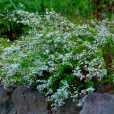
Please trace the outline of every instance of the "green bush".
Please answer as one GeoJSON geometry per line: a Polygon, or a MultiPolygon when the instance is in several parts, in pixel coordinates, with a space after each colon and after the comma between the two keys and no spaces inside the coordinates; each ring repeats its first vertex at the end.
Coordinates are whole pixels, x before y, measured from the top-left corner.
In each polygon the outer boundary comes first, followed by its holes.
{"type": "MultiPolygon", "coordinates": [[[[16,22],[22,23],[29,26],[34,28],[29,31],[29,35],[25,37],[22,35],[22,41],[15,41],[11,47],[8,47],[3,50],[4,51],[1,55],[2,61],[2,66],[0,78],[1,81],[4,85],[4,89],[8,88],[8,84],[22,84],[28,87],[35,86],[40,92],[44,94],[47,98],[46,100],[52,103],[52,109],[56,110],[57,105],[61,106],[64,104],[64,100],[70,97],[74,99],[79,95],[86,95],[94,90],[96,83],[92,80],[96,77],[98,82],[102,81],[103,77],[109,73],[110,77],[113,77],[113,72],[108,72],[109,67],[111,69],[107,64],[111,63],[104,58],[108,56],[104,52],[105,47],[108,51],[109,50],[108,46],[112,47],[111,41],[112,43],[114,40],[113,34],[109,34],[111,33],[102,24],[98,25],[92,21],[92,24],[96,27],[93,28],[86,24],[87,25],[78,26],[72,23],[52,10],[50,13],[47,9],[45,14],[43,18],[37,13],[32,13],[22,10],[18,10],[14,12],[21,17],[20,22],[17,18],[16,22]]],[[[110,57],[114,57],[113,56],[110,52],[110,57]]],[[[79,102],[79,105],[81,105],[82,102],[79,102]]],[[[112,81],[113,84],[113,80],[112,81]]]]}

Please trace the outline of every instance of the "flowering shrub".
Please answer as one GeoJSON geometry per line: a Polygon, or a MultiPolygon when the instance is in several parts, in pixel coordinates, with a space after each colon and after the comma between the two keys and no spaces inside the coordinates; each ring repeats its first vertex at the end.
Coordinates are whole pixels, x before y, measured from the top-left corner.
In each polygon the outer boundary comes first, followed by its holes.
{"type": "MultiPolygon", "coordinates": [[[[2,66],[0,78],[1,81],[4,85],[4,89],[8,88],[8,84],[22,84],[28,87],[33,86],[37,87],[38,90],[46,96],[48,96],[46,100],[52,103],[52,110],[56,110],[56,106],[62,106],[65,102],[63,101],[69,97],[73,97],[74,101],[78,95],[86,95],[93,91],[96,84],[102,80],[104,76],[107,76],[107,65],[104,58],[104,54],[103,49],[105,49],[109,43],[111,44],[114,40],[114,36],[107,30],[105,26],[101,25],[96,25],[92,20],[92,24],[96,27],[93,28],[86,24],[87,25],[78,26],[72,23],[65,18],[54,12],[53,9],[50,13],[47,9],[46,13],[43,18],[37,13],[31,13],[20,10],[18,10],[13,12],[21,16],[21,21],[15,18],[11,20],[18,23],[23,23],[23,24],[31,26],[33,29],[29,31],[29,35],[25,37],[21,36],[22,40],[20,41],[15,41],[12,46],[6,48],[2,50],[5,51],[1,54],[2,62],[2,66]],[[93,80],[96,79],[96,81],[93,80]]],[[[83,98],[78,105],[80,106],[84,100],[83,98]]],[[[113,72],[108,75],[113,76],[113,72]]]]}

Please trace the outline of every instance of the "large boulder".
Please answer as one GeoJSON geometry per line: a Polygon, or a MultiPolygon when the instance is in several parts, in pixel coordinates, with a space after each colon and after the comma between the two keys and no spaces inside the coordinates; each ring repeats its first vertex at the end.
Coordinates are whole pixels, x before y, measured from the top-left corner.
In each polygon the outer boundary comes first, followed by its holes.
{"type": "Polygon", "coordinates": [[[86,98],[84,102],[83,108],[80,112],[80,114],[114,114],[114,96],[106,93],[102,94],[98,93],[95,93],[93,92],[89,94],[86,98]]]}
{"type": "Polygon", "coordinates": [[[98,114],[114,114],[114,99],[112,100],[111,100],[108,102],[102,105],[99,109],[98,114]]]}
{"type": "Polygon", "coordinates": [[[17,108],[17,114],[46,114],[48,113],[47,106],[48,104],[46,100],[46,97],[42,94],[36,89],[32,88],[33,87],[28,88],[24,86],[20,86],[16,88],[13,93],[12,96],[13,101],[17,108]]]}
{"type": "Polygon", "coordinates": [[[16,108],[14,103],[12,99],[12,95],[13,91],[17,88],[13,87],[8,87],[8,88],[4,90],[3,87],[4,86],[0,84],[0,114],[16,114],[16,108]]]}

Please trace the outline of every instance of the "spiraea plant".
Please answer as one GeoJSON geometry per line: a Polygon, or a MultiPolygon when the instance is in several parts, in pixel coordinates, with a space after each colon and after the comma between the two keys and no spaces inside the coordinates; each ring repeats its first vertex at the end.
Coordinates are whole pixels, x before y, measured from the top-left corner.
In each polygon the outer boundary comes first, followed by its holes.
{"type": "MultiPolygon", "coordinates": [[[[114,35],[108,31],[106,27],[102,24],[94,23],[96,22],[91,21],[91,26],[86,24],[81,26],[72,23],[65,18],[61,16],[54,11],[50,11],[46,10],[46,12],[43,17],[37,13],[30,13],[22,10],[18,10],[14,12],[22,17],[21,20],[14,18],[11,20],[18,23],[22,23],[28,25],[33,28],[29,31],[29,35],[25,37],[21,36],[22,40],[16,41],[11,46],[2,50],[5,51],[1,54],[2,62],[1,60],[2,68],[0,74],[0,79],[2,84],[4,84],[4,89],[8,88],[8,84],[22,84],[28,87],[35,86],[40,92],[44,94],[47,98],[46,100],[50,102],[52,107],[52,110],[56,110],[57,106],[61,106],[65,103],[64,100],[72,96],[75,102],[78,95],[85,95],[84,99],[89,93],[94,91],[95,86],[99,83],[103,82],[105,79],[110,80],[111,84],[113,84],[113,79],[114,73],[112,70],[113,56],[114,50],[113,45],[114,39],[114,35]]],[[[83,98],[78,104],[80,106],[84,100],[83,98]]]]}

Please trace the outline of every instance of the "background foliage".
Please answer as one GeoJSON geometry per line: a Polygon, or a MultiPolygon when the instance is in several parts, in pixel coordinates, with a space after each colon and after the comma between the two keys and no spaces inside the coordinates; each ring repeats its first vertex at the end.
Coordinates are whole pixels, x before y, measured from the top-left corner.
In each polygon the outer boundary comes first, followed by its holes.
{"type": "MultiPolygon", "coordinates": [[[[45,10],[47,7],[50,12],[52,7],[56,12],[61,13],[61,15],[65,16],[69,19],[73,18],[76,19],[79,14],[82,16],[87,17],[90,13],[89,14],[88,4],[88,0],[83,1],[83,0],[65,0],[48,0],[24,0],[26,1],[20,0],[0,0],[0,8],[1,6],[0,13],[0,35],[3,35],[10,36],[10,40],[13,41],[13,39],[17,38],[24,33],[29,29],[29,27],[22,24],[18,24],[13,22],[11,19],[14,17],[13,12],[15,10],[23,9],[23,10],[31,12],[35,12],[34,13],[38,11],[39,13],[43,15],[45,11],[45,10]],[[22,29],[19,29],[20,28],[22,29]]],[[[17,18],[19,18],[18,15],[17,18]]]]}

